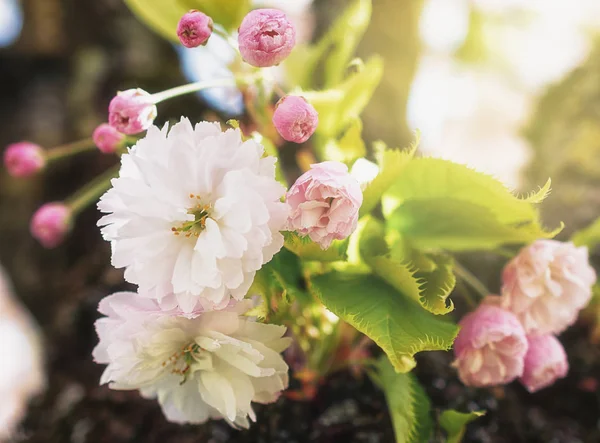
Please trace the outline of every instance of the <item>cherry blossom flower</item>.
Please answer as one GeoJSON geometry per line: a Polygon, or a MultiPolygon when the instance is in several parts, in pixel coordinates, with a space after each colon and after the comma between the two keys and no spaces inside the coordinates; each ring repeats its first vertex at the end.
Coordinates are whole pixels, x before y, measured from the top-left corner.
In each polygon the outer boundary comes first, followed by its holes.
{"type": "Polygon", "coordinates": [[[256,421],[251,402],[264,403],[274,402],[288,385],[288,367],[280,354],[290,345],[290,338],[283,338],[286,327],[259,323],[244,315],[254,305],[250,299],[236,303],[224,310],[203,313],[192,319],[165,314],[156,302],[133,293],[122,292],[107,297],[100,303],[99,311],[106,316],[95,322],[100,341],[93,353],[96,362],[108,365],[101,378],[101,384],[109,383],[110,388],[122,390],[139,389],[142,395],[148,398],[157,398],[167,419],[179,423],[202,423],[211,418],[222,418],[235,427],[248,428],[249,420],[256,421]]]}
{"type": "Polygon", "coordinates": [[[287,200],[292,209],[287,225],[287,229],[298,232],[302,237],[307,235],[324,249],[328,248],[334,239],[343,240],[353,233],[357,226],[358,214],[363,198],[361,187],[354,177],[349,174],[346,165],[331,160],[317,164],[311,165],[311,169],[302,175],[289,190],[287,194],[287,200]]]}
{"type": "Polygon", "coordinates": [[[151,126],[146,137],[140,141],[123,157],[119,178],[112,180],[113,187],[101,199],[98,208],[108,214],[99,221],[104,236],[112,245],[112,264],[118,268],[125,268],[125,279],[140,286],[140,291],[160,301],[168,294],[174,294],[178,304],[184,312],[191,313],[200,303],[207,309],[224,308],[232,297],[240,301],[246,294],[256,273],[283,245],[282,229],[289,213],[288,205],[280,201],[286,189],[275,180],[275,157],[263,156],[264,147],[252,140],[243,141],[239,130],[221,131],[219,124],[203,122],[193,127],[189,120],[183,119],[170,129],[166,124],[162,130],[151,126]]]}
{"type": "Polygon", "coordinates": [[[510,382],[523,374],[524,360],[527,349],[527,341],[524,330],[515,316],[509,312],[491,304],[483,303],[474,311],[465,316],[459,323],[461,328],[454,344],[455,360],[453,364],[458,370],[459,379],[466,385],[480,387],[504,384],[510,382]]]}
{"type": "Polygon", "coordinates": [[[576,321],[579,311],[588,304],[592,293],[591,288],[596,279],[596,275],[588,260],[588,251],[586,247],[576,247],[572,244],[551,240],[539,240],[521,250],[517,257],[508,263],[503,272],[503,281],[501,306],[515,314],[521,322],[527,333],[538,335],[561,332],[576,321]]]}

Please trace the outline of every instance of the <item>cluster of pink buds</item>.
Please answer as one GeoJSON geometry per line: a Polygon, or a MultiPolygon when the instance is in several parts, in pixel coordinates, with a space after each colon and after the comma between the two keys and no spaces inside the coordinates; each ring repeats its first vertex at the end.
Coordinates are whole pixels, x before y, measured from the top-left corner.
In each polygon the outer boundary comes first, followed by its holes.
{"type": "MultiPolygon", "coordinates": [[[[25,141],[9,145],[4,152],[4,164],[7,171],[11,176],[22,178],[32,176],[41,171],[50,163],[97,147],[100,152],[107,154],[115,153],[125,145],[126,136],[111,126],[105,123],[98,126],[93,133],[92,138],[46,150],[37,144],[25,141]]],[[[38,240],[44,248],[55,248],[61,244],[71,229],[73,219],[78,208],[66,202],[53,202],[42,205],[34,214],[30,223],[30,231],[32,236],[38,240]]]]}
{"type": "Polygon", "coordinates": [[[539,240],[522,250],[504,269],[502,296],[488,296],[476,310],[463,318],[460,323],[461,329],[455,343],[455,366],[463,383],[470,386],[488,386],[508,383],[518,378],[530,392],[535,392],[554,383],[558,379],[566,376],[568,369],[567,357],[563,347],[554,335],[561,332],[576,321],[579,311],[589,303],[592,293],[591,288],[596,279],[596,274],[589,264],[587,248],[551,240],[539,240]]]}
{"type": "MultiPolygon", "coordinates": [[[[278,65],[290,55],[296,43],[296,30],[284,12],[276,9],[258,9],[252,11],[245,16],[238,30],[238,47],[243,60],[254,67],[264,68],[278,65]]],[[[276,106],[273,117],[273,125],[282,138],[286,141],[296,143],[304,143],[312,136],[318,125],[318,114],[314,107],[301,96],[287,95],[280,99],[276,106]]],[[[212,34],[214,25],[212,19],[201,11],[191,10],[180,19],[177,30],[177,34],[182,45],[188,48],[194,48],[206,44],[212,34]]],[[[110,122],[122,132],[129,133],[123,126],[110,122]]],[[[137,129],[144,126],[138,124],[137,129]]]]}

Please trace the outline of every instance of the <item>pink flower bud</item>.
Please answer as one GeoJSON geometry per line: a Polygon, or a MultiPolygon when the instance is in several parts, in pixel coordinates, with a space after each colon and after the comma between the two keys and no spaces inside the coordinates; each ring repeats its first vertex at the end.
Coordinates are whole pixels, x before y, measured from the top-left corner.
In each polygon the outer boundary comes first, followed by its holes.
{"type": "Polygon", "coordinates": [[[314,107],[302,97],[289,95],[284,97],[277,103],[273,118],[273,122],[278,132],[286,141],[298,143],[303,143],[309,139],[315,131],[318,125],[318,114],[314,107]]]}
{"type": "Polygon", "coordinates": [[[522,249],[518,255],[508,263],[503,272],[502,307],[514,313],[520,321],[528,334],[540,335],[561,332],[576,321],[579,311],[589,303],[592,293],[591,288],[596,279],[596,275],[588,260],[588,252],[586,247],[576,247],[572,244],[551,240],[539,240],[522,249]]]}
{"type": "Polygon", "coordinates": [[[569,368],[567,357],[564,348],[555,336],[551,335],[542,335],[538,336],[528,336],[529,347],[525,359],[524,371],[520,380],[527,390],[532,393],[549,386],[554,383],[557,379],[565,377],[567,375],[569,368]]]}
{"type": "Polygon", "coordinates": [[[182,45],[188,48],[194,48],[206,44],[213,31],[213,22],[212,18],[197,10],[191,10],[180,19],[177,29],[177,34],[182,45]]]}
{"type": "Polygon", "coordinates": [[[109,107],[109,124],[123,134],[136,134],[144,131],[150,127],[157,115],[157,109],[150,94],[141,89],[130,89],[130,90],[119,92],[111,101],[109,107]]]}
{"type": "Polygon", "coordinates": [[[7,170],[10,175],[16,177],[29,177],[45,167],[46,160],[43,148],[36,144],[28,142],[19,142],[8,146],[4,153],[4,163],[7,170]]]}
{"type": "Polygon", "coordinates": [[[71,227],[71,220],[72,214],[70,208],[64,204],[59,202],[53,202],[42,205],[35,213],[31,221],[30,228],[31,234],[46,248],[50,249],[56,247],[61,243],[71,227]]]}
{"type": "Polygon", "coordinates": [[[461,328],[454,344],[455,360],[453,364],[457,369],[459,377],[465,385],[479,387],[503,384],[507,383],[522,375],[525,355],[527,351],[527,340],[524,330],[514,315],[498,307],[487,304],[481,304],[477,309],[464,317],[459,324],[461,328]]]}
{"type": "Polygon", "coordinates": [[[243,20],[239,30],[238,40],[240,52],[245,62],[257,67],[268,67],[277,65],[287,58],[295,45],[296,32],[294,27],[282,11],[274,9],[258,9],[248,13],[243,20]]]}
{"type": "Polygon", "coordinates": [[[116,130],[116,129],[107,123],[103,123],[96,128],[93,133],[93,138],[94,142],[101,152],[108,154],[114,153],[122,144],[125,138],[125,135],[116,130]]]}
{"type": "Polygon", "coordinates": [[[357,226],[358,214],[363,198],[362,192],[359,184],[348,172],[346,165],[331,160],[314,165],[296,181],[287,194],[287,203],[292,207],[286,230],[295,231],[302,236],[307,235],[324,249],[328,248],[334,239],[345,239],[353,233],[357,226]]]}

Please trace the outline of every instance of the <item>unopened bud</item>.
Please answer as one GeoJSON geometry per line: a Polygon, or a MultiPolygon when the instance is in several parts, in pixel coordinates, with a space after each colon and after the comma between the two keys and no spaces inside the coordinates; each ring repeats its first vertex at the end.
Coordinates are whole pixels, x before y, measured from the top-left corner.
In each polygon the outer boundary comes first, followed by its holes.
{"type": "Polygon", "coordinates": [[[274,9],[257,9],[247,14],[239,28],[238,42],[241,55],[245,62],[257,67],[268,67],[277,65],[288,57],[295,45],[296,33],[293,25],[282,11],[274,9]]]}
{"type": "Polygon", "coordinates": [[[213,22],[212,18],[197,10],[191,10],[182,17],[178,23],[177,34],[182,45],[188,48],[194,48],[206,44],[212,33],[213,29],[213,22]]]}
{"type": "Polygon", "coordinates": [[[68,206],[60,202],[52,202],[43,205],[36,211],[32,218],[30,225],[30,231],[33,237],[37,239],[45,248],[51,249],[61,244],[71,227],[72,212],[68,206]]]}
{"type": "Polygon", "coordinates": [[[19,142],[8,146],[4,153],[4,163],[7,170],[10,175],[16,177],[29,177],[45,167],[46,161],[44,150],[39,145],[28,142],[19,142]]]}
{"type": "Polygon", "coordinates": [[[130,90],[119,92],[111,101],[109,107],[109,124],[123,134],[136,134],[147,130],[152,124],[157,115],[157,109],[151,95],[142,89],[130,89],[130,90]]]}
{"type": "Polygon", "coordinates": [[[94,142],[100,151],[106,154],[114,153],[122,144],[125,138],[125,135],[121,133],[116,129],[107,123],[103,123],[96,128],[93,133],[93,138],[94,142]]]}
{"type": "Polygon", "coordinates": [[[302,143],[308,140],[316,130],[319,121],[317,112],[313,106],[302,97],[298,96],[289,95],[284,97],[277,103],[273,118],[274,125],[280,135],[287,141],[298,143],[302,143]]]}

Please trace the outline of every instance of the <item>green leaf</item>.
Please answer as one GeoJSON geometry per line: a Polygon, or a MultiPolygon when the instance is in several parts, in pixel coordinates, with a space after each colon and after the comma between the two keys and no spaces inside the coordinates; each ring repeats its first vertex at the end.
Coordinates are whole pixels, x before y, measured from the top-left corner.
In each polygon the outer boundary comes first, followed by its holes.
{"type": "Polygon", "coordinates": [[[592,249],[600,243],[600,217],[597,220],[587,227],[581,230],[574,233],[572,237],[572,241],[578,246],[586,246],[590,249],[592,249]]]}
{"type": "Polygon", "coordinates": [[[351,74],[340,84],[335,88],[322,91],[306,91],[301,94],[315,107],[319,114],[319,125],[316,133],[327,139],[332,137],[337,138],[352,122],[358,118],[370,100],[383,75],[383,59],[378,56],[372,56],[361,69],[351,74]]]}
{"type": "Polygon", "coordinates": [[[534,203],[540,203],[550,191],[550,181],[538,192],[524,198],[520,198],[512,193],[504,184],[490,176],[476,171],[467,166],[436,158],[415,158],[397,179],[387,194],[384,206],[384,214],[389,215],[406,200],[425,200],[445,198],[452,198],[472,203],[488,208],[498,219],[502,223],[511,223],[538,222],[539,216],[534,203]]]}
{"type": "Polygon", "coordinates": [[[281,250],[272,260],[261,268],[256,274],[252,285],[248,293],[251,295],[259,295],[263,297],[263,303],[248,313],[248,315],[255,316],[273,321],[276,314],[272,309],[280,303],[289,304],[293,299],[305,303],[311,300],[311,296],[303,289],[304,283],[301,264],[299,258],[291,252],[284,249],[281,250]]]}
{"type": "Polygon", "coordinates": [[[367,153],[365,144],[362,138],[362,130],[363,126],[361,120],[357,118],[353,121],[340,140],[330,139],[325,146],[325,156],[328,160],[337,161],[350,165],[359,158],[365,157],[367,153]]]}
{"type": "Polygon", "coordinates": [[[557,234],[563,227],[553,232],[546,232],[540,223],[537,205],[549,193],[550,181],[539,191],[521,199],[512,193],[500,182],[487,175],[475,171],[465,166],[439,159],[427,158],[416,158],[409,163],[383,198],[383,213],[389,220],[389,228],[397,230],[417,248],[425,248],[457,250],[494,248],[504,244],[530,242],[540,238],[550,238],[557,234]]]}
{"type": "Polygon", "coordinates": [[[413,275],[420,282],[420,302],[427,310],[437,315],[444,315],[454,310],[454,303],[448,299],[456,284],[456,278],[453,272],[453,258],[449,256],[435,255],[427,254],[429,259],[433,261],[436,266],[433,270],[428,272],[419,270],[413,275]]]}
{"type": "Polygon", "coordinates": [[[332,87],[338,84],[342,81],[347,69],[348,65],[354,54],[358,45],[364,34],[370,22],[372,9],[372,4],[371,0],[354,0],[336,20],[323,37],[318,44],[318,51],[324,57],[325,71],[325,88],[332,87]]]}
{"type": "Polygon", "coordinates": [[[124,0],[127,5],[137,17],[153,30],[166,39],[176,43],[179,42],[176,32],[178,22],[185,13],[192,9],[198,9],[210,16],[214,21],[229,30],[236,29],[245,15],[250,9],[250,0],[220,0],[216,2],[212,0],[174,0],[170,1],[160,0],[124,0]]]}
{"type": "Polygon", "coordinates": [[[404,294],[400,293],[382,280],[372,275],[333,272],[312,277],[309,288],[322,302],[327,308],[376,342],[388,356],[398,372],[408,372],[415,366],[414,353],[431,350],[446,350],[450,348],[458,331],[458,327],[428,312],[404,294]]]}
{"type": "Polygon", "coordinates": [[[397,230],[409,239],[415,247],[426,249],[445,249],[454,251],[492,249],[505,244],[513,244],[528,243],[540,238],[546,238],[553,237],[557,232],[545,232],[535,221],[509,224],[502,223],[490,208],[482,206],[470,202],[447,197],[443,198],[420,200],[407,200],[388,218],[388,228],[397,230]]]}
{"type": "Polygon", "coordinates": [[[462,440],[466,431],[466,426],[473,421],[480,417],[484,416],[486,412],[484,411],[476,411],[468,413],[463,413],[453,410],[444,410],[439,419],[440,426],[447,432],[447,443],[460,443],[462,440]]]}
{"type": "Polygon", "coordinates": [[[168,2],[161,0],[125,0],[126,4],[137,17],[154,31],[164,38],[173,42],[178,42],[176,31],[178,22],[181,18],[190,8],[186,8],[183,2],[176,1],[168,2]]]}
{"type": "Polygon", "coordinates": [[[385,239],[384,227],[382,223],[369,217],[366,221],[366,226],[361,230],[360,249],[362,258],[371,268],[373,272],[403,294],[417,302],[424,308],[430,312],[437,315],[446,314],[454,309],[453,303],[447,300],[456,283],[455,277],[452,271],[453,265],[452,258],[421,253],[415,250],[411,250],[411,254],[403,256],[397,253],[392,255],[388,249],[385,239]]]}
{"type": "Polygon", "coordinates": [[[308,236],[304,237],[300,237],[296,232],[284,232],[285,243],[284,244],[285,248],[292,252],[302,259],[307,260],[321,261],[326,262],[341,261],[345,260],[347,256],[346,253],[349,241],[348,239],[342,241],[334,240],[329,248],[324,250],[316,243],[312,242],[308,236]]]}
{"type": "Polygon", "coordinates": [[[286,71],[286,77],[290,83],[298,86],[303,89],[313,89],[318,86],[314,80],[320,76],[315,74],[319,66],[324,66],[324,89],[333,88],[341,83],[347,73],[350,61],[370,21],[372,6],[372,0],[353,0],[351,4],[339,15],[316,45],[297,45],[283,64],[286,71]]]}
{"type": "Polygon", "coordinates": [[[417,132],[415,140],[408,149],[404,150],[388,149],[383,142],[379,142],[374,145],[375,153],[380,168],[380,172],[366,188],[363,193],[363,203],[360,209],[360,217],[369,214],[381,199],[383,194],[394,184],[404,169],[414,156],[420,141],[420,134],[417,132]]]}
{"type": "Polygon", "coordinates": [[[432,433],[433,424],[430,414],[431,405],[428,397],[412,373],[403,374],[396,372],[387,358],[382,357],[378,362],[375,378],[376,383],[383,389],[394,429],[397,443],[427,443],[432,433]]]}
{"type": "Polygon", "coordinates": [[[251,0],[178,0],[181,2],[193,6],[187,9],[196,9],[200,10],[211,17],[215,23],[222,25],[227,30],[232,31],[238,28],[246,14],[251,10],[251,0]]]}

